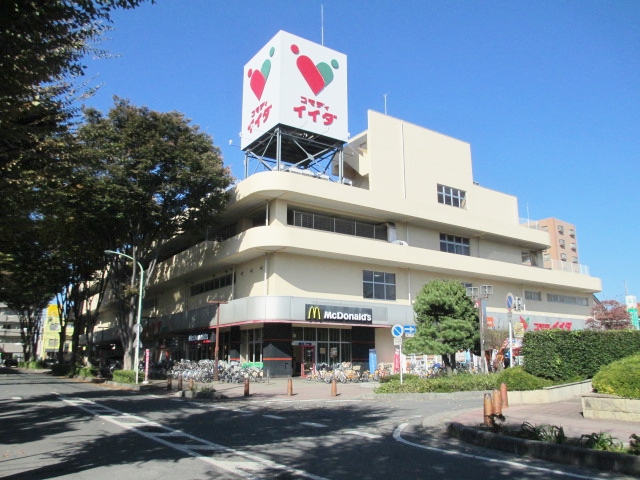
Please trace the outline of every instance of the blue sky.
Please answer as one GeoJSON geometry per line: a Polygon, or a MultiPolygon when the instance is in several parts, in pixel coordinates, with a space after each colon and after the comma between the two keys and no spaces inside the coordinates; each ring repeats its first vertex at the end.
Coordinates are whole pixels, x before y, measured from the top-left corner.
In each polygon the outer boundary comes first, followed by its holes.
{"type": "Polygon", "coordinates": [[[588,266],[592,275],[602,279],[603,291],[598,298],[624,301],[625,289],[640,298],[640,265],[638,216],[640,167],[640,3],[636,0],[470,1],[386,0],[269,0],[158,0],[156,4],[116,13],[110,38],[99,45],[118,57],[98,60],[87,59],[89,82],[102,85],[98,93],[85,103],[105,112],[113,105],[113,94],[158,111],[179,111],[214,138],[237,179],[243,179],[242,154],[238,146],[241,121],[243,66],[281,29],[326,46],[348,55],[349,129],[352,136],[366,129],[366,110],[384,111],[393,116],[470,143],[472,152],[474,179],[483,186],[517,196],[521,217],[535,219],[555,217],[576,225],[580,263],[588,266]]]}

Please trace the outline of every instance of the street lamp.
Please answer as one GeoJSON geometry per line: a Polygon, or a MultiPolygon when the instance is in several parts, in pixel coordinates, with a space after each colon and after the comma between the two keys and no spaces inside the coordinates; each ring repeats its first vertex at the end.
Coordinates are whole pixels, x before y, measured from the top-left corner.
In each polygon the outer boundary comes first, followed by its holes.
{"type": "Polygon", "coordinates": [[[140,280],[138,304],[137,315],[136,334],[135,363],[134,367],[135,375],[135,383],[138,384],[139,382],[138,378],[139,374],[139,357],[140,341],[141,325],[142,303],[144,292],[144,270],[140,262],[135,260],[133,257],[123,253],[111,250],[105,250],[106,254],[118,255],[129,259],[137,263],[140,270],[140,280]]]}
{"type": "Polygon", "coordinates": [[[214,381],[218,381],[219,379],[218,365],[219,359],[219,344],[220,334],[219,336],[220,328],[220,305],[229,303],[226,301],[217,300],[213,301],[209,301],[208,303],[217,305],[217,309],[216,316],[217,317],[216,324],[215,344],[214,349],[214,381]]]}
{"type": "Polygon", "coordinates": [[[482,366],[483,373],[487,373],[486,357],[484,347],[484,330],[486,319],[485,320],[486,312],[486,299],[493,294],[493,285],[481,285],[479,291],[477,287],[467,287],[467,295],[471,296],[477,303],[477,306],[479,310],[480,332],[481,368],[482,366]]]}

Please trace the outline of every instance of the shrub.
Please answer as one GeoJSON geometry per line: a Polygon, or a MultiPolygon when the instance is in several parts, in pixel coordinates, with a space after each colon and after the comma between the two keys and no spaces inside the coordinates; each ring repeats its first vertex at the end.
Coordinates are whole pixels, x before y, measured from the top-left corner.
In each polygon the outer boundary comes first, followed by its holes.
{"type": "Polygon", "coordinates": [[[525,372],[523,368],[519,366],[505,369],[498,374],[498,384],[505,383],[509,391],[524,391],[540,389],[554,384],[554,382],[548,379],[540,378],[525,372]]]}
{"type": "Polygon", "coordinates": [[[628,398],[640,399],[640,376],[638,373],[640,366],[640,354],[636,354],[622,359],[604,367],[593,377],[592,383],[595,390],[600,393],[610,394],[628,398]]]}
{"type": "Polygon", "coordinates": [[[84,366],[82,367],[77,368],[76,372],[77,376],[87,378],[93,378],[95,375],[95,371],[92,367],[84,366]]]}
{"type": "Polygon", "coordinates": [[[375,389],[375,393],[427,393],[431,392],[446,393],[460,391],[483,391],[497,389],[497,374],[491,374],[487,375],[479,374],[477,375],[453,375],[427,379],[423,379],[414,375],[403,375],[403,384],[400,384],[399,375],[392,375],[383,383],[379,387],[375,389]]]}
{"type": "MultiPolygon", "coordinates": [[[[112,378],[114,382],[123,383],[135,383],[135,370],[114,370],[112,378]]],[[[139,382],[143,380],[143,372],[139,372],[138,378],[139,382]]]]}

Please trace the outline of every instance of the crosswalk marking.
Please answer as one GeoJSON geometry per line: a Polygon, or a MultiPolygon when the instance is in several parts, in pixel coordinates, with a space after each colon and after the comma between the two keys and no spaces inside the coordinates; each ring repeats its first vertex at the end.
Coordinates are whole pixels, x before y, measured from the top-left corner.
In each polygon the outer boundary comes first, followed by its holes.
{"type": "Polygon", "coordinates": [[[273,478],[273,469],[296,477],[314,480],[328,480],[322,477],[263,458],[255,454],[217,444],[138,416],[128,414],[97,403],[90,400],[77,397],[66,397],[62,396],[61,400],[70,405],[77,407],[90,414],[147,438],[214,466],[248,479],[273,478]],[[215,458],[206,455],[206,451],[215,452],[222,452],[226,453],[226,459],[215,458]],[[175,443],[170,440],[179,438],[188,440],[192,443],[187,444],[175,443]]]}

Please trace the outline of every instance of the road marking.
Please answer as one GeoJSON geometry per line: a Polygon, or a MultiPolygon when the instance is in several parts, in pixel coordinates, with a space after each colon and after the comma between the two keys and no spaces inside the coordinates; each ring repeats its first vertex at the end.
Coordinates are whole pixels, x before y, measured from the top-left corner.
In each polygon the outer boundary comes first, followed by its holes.
{"type": "Polygon", "coordinates": [[[447,450],[415,443],[402,438],[402,432],[409,423],[403,423],[396,428],[393,434],[393,438],[400,443],[430,451],[467,458],[485,461],[492,463],[504,464],[524,470],[529,469],[552,474],[587,480],[597,480],[597,478],[583,475],[570,473],[548,468],[528,465],[512,461],[504,460],[478,455],[468,454],[454,450],[447,450]]]}
{"type": "Polygon", "coordinates": [[[311,426],[311,427],[322,428],[327,428],[327,425],[318,423],[310,422],[299,422],[300,425],[311,426]]]}
{"type": "Polygon", "coordinates": [[[268,414],[264,414],[263,417],[273,419],[279,420],[283,420],[287,417],[284,417],[276,415],[268,414]]]}
{"type": "Polygon", "coordinates": [[[220,445],[135,415],[131,415],[105,406],[96,402],[78,397],[69,398],[61,396],[63,402],[81,409],[88,413],[161,444],[179,451],[194,458],[247,479],[268,478],[273,477],[273,470],[277,470],[297,478],[307,478],[313,480],[329,480],[322,477],[260,457],[254,453],[247,452],[220,445]],[[207,451],[212,452],[223,452],[228,455],[233,455],[240,458],[229,458],[225,459],[213,458],[206,455],[207,451]],[[174,443],[170,439],[185,439],[192,443],[185,444],[174,443]]]}
{"type": "Polygon", "coordinates": [[[343,432],[343,433],[351,435],[359,436],[370,439],[375,439],[382,438],[382,435],[374,434],[362,431],[354,430],[348,430],[343,432]]]}

